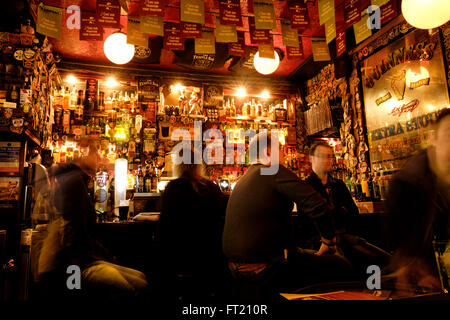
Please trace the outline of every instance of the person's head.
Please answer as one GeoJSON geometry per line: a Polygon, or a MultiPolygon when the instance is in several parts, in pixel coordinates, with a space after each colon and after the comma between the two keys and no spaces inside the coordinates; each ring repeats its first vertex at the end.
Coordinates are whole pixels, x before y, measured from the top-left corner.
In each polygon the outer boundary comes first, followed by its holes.
{"type": "Polygon", "coordinates": [[[325,174],[331,171],[332,169],[334,154],[332,147],[328,143],[321,141],[313,144],[310,149],[309,156],[310,154],[310,159],[312,166],[312,170],[317,174],[325,174]]]}
{"type": "Polygon", "coordinates": [[[256,163],[258,162],[269,165],[270,164],[284,164],[284,151],[283,146],[278,139],[278,135],[273,135],[269,132],[264,132],[264,131],[257,134],[250,140],[249,147],[249,157],[251,163],[256,163]],[[272,151],[276,148],[275,152],[272,151]]]}
{"type": "Polygon", "coordinates": [[[99,150],[96,140],[91,140],[85,139],[80,142],[80,148],[87,148],[87,154],[86,154],[79,158],[73,162],[79,165],[81,169],[90,175],[94,175],[96,172],[98,164],[100,159],[99,150]]]}
{"type": "Polygon", "coordinates": [[[434,147],[435,151],[435,164],[437,171],[438,177],[442,180],[449,184],[450,184],[450,108],[446,108],[439,111],[435,123],[435,129],[431,137],[431,142],[434,147]]]}
{"type": "Polygon", "coordinates": [[[197,193],[200,193],[199,186],[204,185],[207,179],[204,172],[205,167],[201,155],[201,151],[197,151],[192,145],[190,148],[183,148],[178,156],[183,159],[180,163],[174,164],[174,171],[175,175],[179,178],[184,178],[190,180],[192,186],[197,193]],[[200,152],[200,158],[199,156],[196,162],[195,155],[196,152],[200,152]],[[201,163],[195,163],[199,161],[201,163]]]}

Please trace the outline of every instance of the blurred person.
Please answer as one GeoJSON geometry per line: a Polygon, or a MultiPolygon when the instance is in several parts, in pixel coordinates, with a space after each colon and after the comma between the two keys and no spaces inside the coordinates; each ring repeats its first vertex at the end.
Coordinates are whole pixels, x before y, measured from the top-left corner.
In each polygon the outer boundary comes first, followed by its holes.
{"type": "Polygon", "coordinates": [[[297,289],[302,286],[319,282],[325,282],[345,278],[350,270],[348,262],[335,254],[335,233],[331,217],[331,207],[313,188],[301,180],[292,172],[283,166],[285,153],[276,136],[262,132],[253,137],[249,145],[249,153],[259,145],[259,155],[237,183],[230,197],[226,211],[223,239],[223,247],[233,276],[244,283],[256,286],[263,299],[272,296],[280,290],[297,289]],[[293,202],[315,221],[321,234],[322,243],[319,251],[313,254],[294,246],[290,217],[293,207],[293,202]],[[263,174],[263,168],[279,167],[275,174],[263,174]]]}
{"type": "Polygon", "coordinates": [[[225,199],[219,187],[204,176],[204,163],[194,164],[195,149],[189,147],[182,150],[184,162],[174,165],[175,172],[177,179],[170,181],[163,192],[161,206],[162,210],[159,223],[159,227],[162,255],[162,268],[167,281],[173,281],[178,274],[194,276],[207,282],[212,286],[221,286],[220,282],[226,274],[226,264],[222,249],[223,218],[225,214],[225,199]]]}
{"type": "Polygon", "coordinates": [[[355,235],[358,233],[354,225],[354,218],[359,215],[359,210],[352,197],[350,192],[344,182],[332,176],[333,164],[335,156],[332,148],[326,141],[321,141],[313,144],[310,149],[310,159],[312,167],[312,171],[305,181],[315,189],[333,208],[332,212],[336,233],[337,243],[342,252],[351,262],[355,269],[359,271],[360,275],[366,278],[367,276],[366,270],[369,265],[376,264],[383,266],[387,264],[390,256],[387,252],[367,242],[366,240],[355,235]]]}
{"type": "Polygon", "coordinates": [[[111,299],[118,300],[126,298],[145,297],[148,289],[148,284],[143,273],[107,261],[113,259],[101,245],[91,237],[91,228],[96,220],[94,206],[88,192],[88,181],[95,176],[99,155],[95,141],[82,141],[81,146],[88,147],[88,154],[67,164],[51,168],[52,197],[55,214],[48,229],[48,234],[44,241],[38,263],[38,277],[46,285],[50,295],[54,294],[58,298],[61,290],[66,290],[67,269],[71,264],[79,267],[81,271],[81,294],[95,295],[98,299],[111,299]]]}
{"type": "Polygon", "coordinates": [[[388,229],[389,241],[393,254],[390,264],[385,271],[388,279],[392,277],[397,288],[412,292],[419,289],[432,290],[439,290],[441,286],[433,249],[433,240],[449,240],[450,184],[450,107],[438,112],[430,138],[431,145],[408,160],[403,167],[394,177],[389,187],[389,195],[386,202],[386,206],[389,216],[389,222],[388,229]]]}

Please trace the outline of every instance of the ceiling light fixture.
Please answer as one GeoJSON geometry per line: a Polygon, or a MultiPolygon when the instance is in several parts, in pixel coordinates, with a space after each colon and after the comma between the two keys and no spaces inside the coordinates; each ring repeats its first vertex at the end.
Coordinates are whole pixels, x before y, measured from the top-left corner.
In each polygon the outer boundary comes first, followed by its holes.
{"type": "Polygon", "coordinates": [[[280,60],[278,53],[274,50],[275,59],[261,58],[259,55],[259,51],[255,54],[254,59],[254,65],[257,72],[261,74],[266,75],[270,74],[276,71],[279,66],[280,60]]]}
{"type": "Polygon", "coordinates": [[[402,0],[402,12],[404,17],[408,23],[415,27],[419,29],[431,29],[436,28],[442,25],[447,22],[450,18],[450,6],[448,0],[402,0]]]}
{"type": "Polygon", "coordinates": [[[104,43],[104,52],[107,58],[112,62],[116,64],[125,64],[129,62],[133,58],[135,51],[135,46],[127,43],[127,37],[124,33],[120,32],[116,32],[107,37],[104,43]]]}

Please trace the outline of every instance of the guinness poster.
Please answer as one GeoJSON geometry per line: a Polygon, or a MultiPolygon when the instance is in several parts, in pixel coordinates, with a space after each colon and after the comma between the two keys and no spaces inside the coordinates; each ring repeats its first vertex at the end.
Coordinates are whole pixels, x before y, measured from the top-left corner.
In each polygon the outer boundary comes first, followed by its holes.
{"type": "MultiPolygon", "coordinates": [[[[438,33],[430,37],[427,30],[416,30],[362,61],[361,68],[364,103],[372,168],[376,170],[398,169],[409,156],[429,145],[429,132],[437,111],[449,105],[442,53],[438,33]]],[[[356,108],[361,108],[357,103],[356,108]]]]}

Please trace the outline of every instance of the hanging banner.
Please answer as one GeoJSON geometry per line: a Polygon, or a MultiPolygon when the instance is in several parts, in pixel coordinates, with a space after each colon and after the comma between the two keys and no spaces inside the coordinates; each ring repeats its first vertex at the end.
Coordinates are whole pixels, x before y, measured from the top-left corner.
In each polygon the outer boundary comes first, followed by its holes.
{"type": "Polygon", "coordinates": [[[384,4],[381,8],[381,25],[383,25],[389,21],[397,16],[397,2],[394,0],[390,0],[384,4]]]}
{"type": "Polygon", "coordinates": [[[222,25],[241,26],[242,26],[242,21],[240,4],[240,0],[219,0],[219,8],[220,22],[222,25]]]}
{"type": "Polygon", "coordinates": [[[202,25],[197,23],[191,23],[181,22],[180,24],[182,37],[185,39],[192,38],[192,39],[197,38],[201,38],[202,36],[202,25]]]}
{"type": "Polygon", "coordinates": [[[232,43],[237,42],[237,37],[236,26],[221,25],[220,21],[220,17],[216,17],[216,42],[221,43],[232,43]]]}
{"type": "Polygon", "coordinates": [[[333,18],[325,23],[325,32],[326,40],[327,44],[331,42],[335,37],[336,39],[336,28],[335,21],[333,18]]]}
{"type": "Polygon", "coordinates": [[[355,23],[361,20],[361,4],[360,0],[345,0],[344,7],[344,18],[345,28],[349,28],[350,27],[355,23]]]}
{"type": "Polygon", "coordinates": [[[313,55],[313,60],[316,61],[327,61],[331,60],[328,44],[327,44],[325,39],[321,38],[311,38],[311,43],[313,55]]]}
{"type": "Polygon", "coordinates": [[[121,8],[118,0],[97,0],[96,5],[97,11],[97,20],[100,25],[105,28],[120,28],[120,14],[121,8]]]}
{"type": "Polygon", "coordinates": [[[361,20],[353,25],[355,40],[356,44],[357,44],[363,41],[372,35],[372,31],[368,28],[367,24],[367,20],[369,16],[366,10],[363,10],[361,16],[361,20]]]}
{"type": "Polygon", "coordinates": [[[282,39],[283,45],[293,47],[299,47],[299,43],[298,30],[296,29],[291,28],[290,23],[287,21],[281,21],[282,35],[282,39]]]}
{"type": "Polygon", "coordinates": [[[195,41],[195,54],[215,54],[215,42],[214,33],[212,29],[203,28],[202,33],[202,37],[200,38],[196,38],[195,41]]]}
{"type": "Polygon", "coordinates": [[[259,55],[261,58],[274,59],[275,59],[274,47],[273,44],[259,44],[258,47],[259,55]]]}
{"type": "Polygon", "coordinates": [[[148,34],[146,33],[141,32],[140,22],[139,18],[132,17],[128,17],[127,24],[127,43],[148,48],[148,34]]]}
{"type": "Polygon", "coordinates": [[[59,39],[61,38],[61,30],[62,10],[63,9],[51,6],[47,6],[42,3],[40,3],[38,7],[38,12],[37,27],[36,29],[38,33],[54,38],[59,39]]]}
{"type": "Polygon", "coordinates": [[[256,29],[255,24],[254,17],[248,17],[249,19],[250,38],[252,44],[269,44],[271,43],[270,32],[269,30],[260,30],[256,29]]]}
{"type": "Polygon", "coordinates": [[[307,6],[302,0],[289,0],[288,3],[288,14],[291,24],[291,28],[303,31],[307,29],[309,26],[309,17],[308,13],[307,6]]]}
{"type": "Polygon", "coordinates": [[[95,13],[85,11],[81,11],[81,17],[80,36],[79,40],[99,41],[103,40],[103,29],[97,22],[97,17],[95,13]]]}
{"type": "Polygon", "coordinates": [[[141,16],[153,16],[164,17],[164,5],[165,1],[163,0],[141,0],[140,3],[140,9],[141,16]]]}
{"type": "Polygon", "coordinates": [[[371,0],[371,4],[377,6],[381,8],[384,5],[389,2],[391,1],[389,0],[371,0]]]}
{"type": "Polygon", "coordinates": [[[331,19],[335,20],[335,13],[334,0],[320,0],[318,1],[319,19],[320,25],[324,25],[323,24],[331,19]]]}
{"type": "Polygon", "coordinates": [[[290,60],[294,60],[303,58],[304,55],[303,50],[302,38],[299,38],[299,45],[298,47],[294,47],[286,46],[287,59],[290,60]]]}
{"type": "Polygon", "coordinates": [[[168,22],[170,23],[164,23],[164,48],[168,50],[184,50],[184,41],[182,38],[180,26],[178,23],[172,23],[168,22]]]}
{"type": "Polygon", "coordinates": [[[342,53],[344,53],[346,50],[346,44],[345,29],[341,29],[337,34],[336,39],[336,54],[338,58],[342,53]]]}
{"type": "Polygon", "coordinates": [[[163,17],[155,16],[142,16],[140,22],[140,31],[144,33],[161,36],[164,36],[164,28],[163,17]]]}
{"type": "Polygon", "coordinates": [[[204,25],[205,21],[204,0],[180,0],[180,21],[194,23],[198,23],[204,25]]]}
{"type": "Polygon", "coordinates": [[[253,0],[254,15],[255,23],[255,29],[267,29],[271,30],[277,28],[276,21],[275,11],[274,7],[273,0],[253,0]]]}
{"type": "Polygon", "coordinates": [[[245,32],[243,31],[237,31],[237,43],[229,43],[228,46],[228,51],[229,55],[236,56],[245,57],[246,55],[245,42],[245,32]]]}

